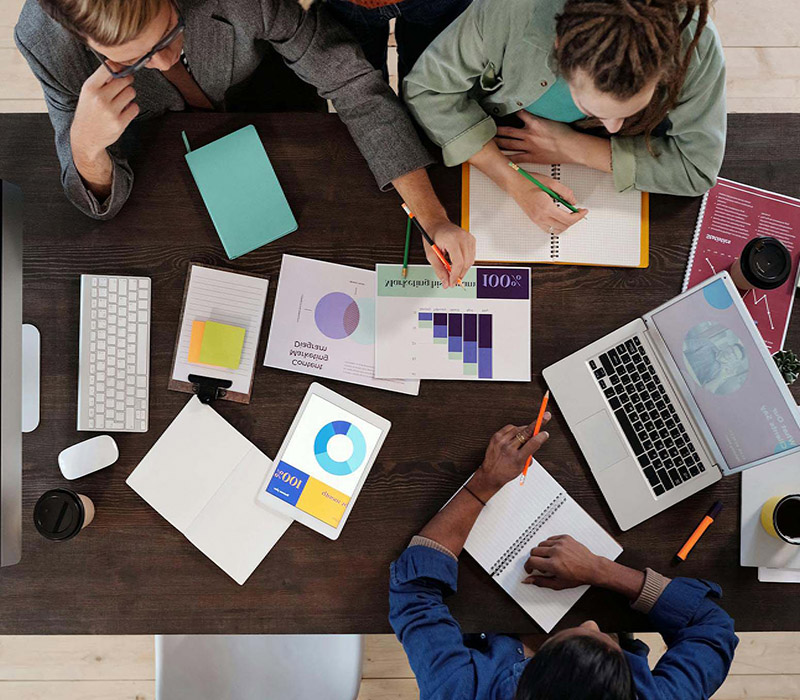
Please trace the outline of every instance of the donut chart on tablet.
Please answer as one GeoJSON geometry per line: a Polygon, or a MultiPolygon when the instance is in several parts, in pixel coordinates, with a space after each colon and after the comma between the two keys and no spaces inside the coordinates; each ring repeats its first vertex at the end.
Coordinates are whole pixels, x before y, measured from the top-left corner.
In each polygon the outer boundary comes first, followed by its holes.
{"type": "Polygon", "coordinates": [[[347,421],[340,420],[328,423],[319,430],[314,441],[314,451],[317,462],[328,473],[338,476],[344,476],[356,472],[363,464],[367,450],[366,441],[361,431],[354,425],[347,421]]]}

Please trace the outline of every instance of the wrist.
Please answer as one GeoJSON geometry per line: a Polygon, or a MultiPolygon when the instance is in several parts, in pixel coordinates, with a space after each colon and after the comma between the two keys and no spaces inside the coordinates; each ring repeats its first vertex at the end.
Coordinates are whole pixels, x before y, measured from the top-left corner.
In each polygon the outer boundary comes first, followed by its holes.
{"type": "Polygon", "coordinates": [[[486,503],[502,488],[503,484],[496,484],[494,480],[483,470],[483,467],[479,467],[473,475],[467,484],[472,492],[486,503]]]}
{"type": "Polygon", "coordinates": [[[569,141],[566,147],[566,154],[568,158],[568,162],[580,164],[593,169],[611,173],[611,144],[610,139],[576,132],[573,139],[569,141]]]}
{"type": "Polygon", "coordinates": [[[613,585],[616,563],[605,557],[598,556],[595,568],[595,574],[594,579],[590,584],[601,588],[613,589],[613,585]]]}
{"type": "Polygon", "coordinates": [[[599,557],[596,581],[593,585],[619,593],[631,600],[635,600],[641,591],[645,580],[644,572],[620,564],[604,557],[599,557]]]}
{"type": "Polygon", "coordinates": [[[105,148],[84,144],[79,140],[71,138],[71,144],[73,159],[77,167],[83,166],[96,167],[105,162],[108,156],[105,148]]]}
{"type": "Polygon", "coordinates": [[[566,163],[571,163],[583,165],[587,165],[587,159],[586,154],[591,145],[591,142],[594,137],[573,130],[559,145],[562,155],[562,161],[566,163]]]}
{"type": "Polygon", "coordinates": [[[451,223],[443,207],[438,210],[424,210],[422,213],[414,212],[417,219],[424,229],[428,232],[431,237],[435,239],[436,232],[441,228],[449,226],[451,223]]]}

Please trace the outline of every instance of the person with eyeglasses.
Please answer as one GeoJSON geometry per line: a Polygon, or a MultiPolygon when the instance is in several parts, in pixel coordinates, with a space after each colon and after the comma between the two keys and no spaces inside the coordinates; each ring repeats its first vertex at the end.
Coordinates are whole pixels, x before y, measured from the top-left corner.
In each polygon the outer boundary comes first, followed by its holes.
{"type": "Polygon", "coordinates": [[[449,220],[431,185],[425,168],[433,163],[402,104],[364,56],[354,39],[329,13],[324,4],[305,10],[294,0],[26,0],[15,30],[16,43],[43,87],[62,168],[62,181],[68,198],[82,211],[95,219],[108,219],[116,215],[130,194],[134,176],[125,154],[123,134],[134,119],[153,117],[168,111],[237,109],[237,100],[243,100],[247,112],[262,98],[284,98],[291,110],[305,83],[313,85],[323,106],[329,98],[364,156],[382,191],[394,186],[439,247],[449,254],[453,267],[449,274],[425,243],[429,259],[445,286],[464,276],[474,259],[474,238],[449,220]],[[277,77],[285,63],[299,80],[283,95],[277,77]],[[253,86],[254,77],[266,73],[266,86],[253,86]]]}

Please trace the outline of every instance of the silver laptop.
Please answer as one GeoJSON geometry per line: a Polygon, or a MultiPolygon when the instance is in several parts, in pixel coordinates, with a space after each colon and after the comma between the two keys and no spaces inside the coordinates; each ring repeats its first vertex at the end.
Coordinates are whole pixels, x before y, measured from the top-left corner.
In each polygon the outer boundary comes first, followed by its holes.
{"type": "Polygon", "coordinates": [[[727,272],[723,272],[678,296],[662,306],[544,370],[543,374],[595,477],[621,529],[625,531],[730,474],[767,462],[782,454],[800,449],[800,413],[727,272]]]}

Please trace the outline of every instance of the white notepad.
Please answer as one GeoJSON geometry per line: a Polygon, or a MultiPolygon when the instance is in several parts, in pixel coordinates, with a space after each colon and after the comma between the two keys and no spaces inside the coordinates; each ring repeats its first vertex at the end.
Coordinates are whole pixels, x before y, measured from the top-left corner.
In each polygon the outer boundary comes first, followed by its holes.
{"type": "Polygon", "coordinates": [[[770,462],[742,471],[741,496],[740,567],[768,567],[772,569],[800,570],[800,547],[786,543],[769,535],[761,525],[760,516],[763,504],[769,499],[775,496],[800,493],[800,453],[791,453],[770,462]]]}
{"type": "Polygon", "coordinates": [[[249,395],[256,361],[256,354],[267,296],[268,279],[197,265],[191,265],[190,275],[172,375],[172,381],[188,382],[188,374],[200,374],[204,376],[232,381],[231,392],[249,395]],[[239,366],[236,370],[188,363],[188,356],[193,320],[211,321],[245,328],[245,337],[239,366]]]}
{"type": "Polygon", "coordinates": [[[526,170],[547,175],[562,182],[574,191],[579,206],[589,209],[588,219],[574,225],[562,234],[548,234],[533,223],[513,199],[478,169],[472,166],[465,166],[463,171],[464,183],[462,198],[462,226],[476,237],[476,260],[490,262],[560,263],[630,267],[647,267],[649,230],[648,194],[633,190],[619,194],[614,187],[613,177],[575,164],[549,165],[520,165],[526,170]]]}
{"type": "Polygon", "coordinates": [[[202,552],[242,586],[293,521],[256,504],[255,495],[273,462],[209,406],[193,396],[125,482],[202,552]]]}
{"type": "Polygon", "coordinates": [[[566,534],[588,547],[593,553],[615,560],[622,551],[622,547],[592,519],[535,460],[530,467],[524,486],[516,478],[504,486],[489,502],[479,516],[465,544],[465,549],[497,582],[545,631],[549,632],[588,589],[586,585],[571,589],[557,591],[521,583],[526,576],[524,565],[532,548],[552,536],[566,534]]]}

